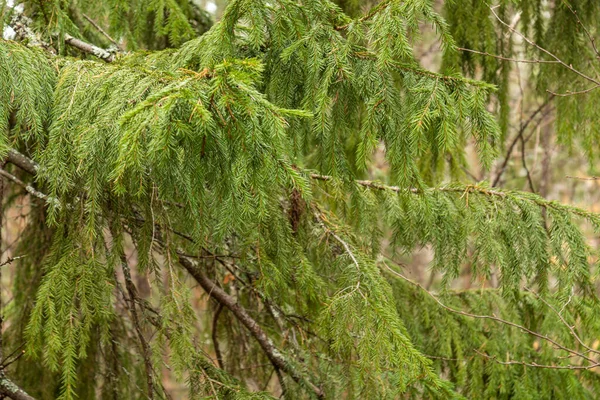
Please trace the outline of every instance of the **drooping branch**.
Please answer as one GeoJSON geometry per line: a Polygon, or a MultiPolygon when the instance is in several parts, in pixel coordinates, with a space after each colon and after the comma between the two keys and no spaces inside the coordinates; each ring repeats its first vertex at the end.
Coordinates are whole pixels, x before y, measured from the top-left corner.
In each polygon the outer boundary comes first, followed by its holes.
{"type": "Polygon", "coordinates": [[[136,307],[137,290],[133,282],[127,260],[123,259],[121,264],[126,284],[126,288],[130,299],[125,298],[126,305],[129,304],[128,308],[132,317],[132,321],[141,346],[145,369],[146,369],[146,377],[148,392],[148,399],[151,400],[154,398],[154,388],[153,369],[151,360],[152,356],[152,351],[147,341],[144,336],[136,307]]]}
{"type": "MultiPolygon", "coordinates": [[[[384,263],[386,270],[395,276],[422,290],[427,295],[431,298],[441,307],[447,311],[456,314],[475,319],[486,319],[518,329],[525,333],[543,340],[551,344],[556,348],[578,357],[590,363],[590,365],[583,369],[588,369],[596,367],[600,365],[600,363],[585,354],[587,352],[582,352],[568,347],[558,342],[554,339],[548,336],[532,330],[522,325],[497,317],[494,315],[483,315],[475,314],[455,309],[445,304],[435,295],[416,282],[407,278],[384,263]]],[[[527,365],[520,362],[516,362],[511,364],[527,365]]],[[[569,369],[577,369],[575,368],[566,368],[569,369]]]]}
{"type": "Polygon", "coordinates": [[[489,8],[490,9],[495,18],[503,25],[509,29],[513,33],[517,35],[530,45],[536,48],[549,56],[555,60],[561,65],[572,72],[595,85],[594,88],[600,87],[600,81],[574,68],[572,65],[565,62],[558,57],[553,53],[536,43],[530,39],[522,33],[518,31],[513,27],[508,24],[499,17],[495,10],[498,6],[494,6],[489,8]]]}
{"type": "Polygon", "coordinates": [[[289,363],[262,328],[249,314],[243,307],[238,304],[237,300],[228,294],[208,277],[200,266],[193,260],[179,253],[179,262],[211,297],[221,304],[228,308],[235,316],[250,332],[257,341],[273,365],[288,375],[297,383],[310,389],[318,399],[324,398],[324,394],[322,390],[301,374],[289,363]]]}

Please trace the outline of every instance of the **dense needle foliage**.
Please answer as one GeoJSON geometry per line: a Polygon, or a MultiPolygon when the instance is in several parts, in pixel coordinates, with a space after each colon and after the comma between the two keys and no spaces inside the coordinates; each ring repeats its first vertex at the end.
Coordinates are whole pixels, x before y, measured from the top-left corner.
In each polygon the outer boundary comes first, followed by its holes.
{"type": "MultiPolygon", "coordinates": [[[[4,207],[26,204],[28,213],[13,252],[15,269],[11,284],[12,301],[4,307],[4,356],[24,348],[24,355],[6,367],[6,375],[36,399],[167,398],[167,378],[187,387],[187,398],[263,399],[272,398],[421,398],[584,399],[600,392],[597,341],[599,333],[596,251],[587,237],[600,228],[600,215],[493,182],[471,182],[465,172],[474,165],[488,172],[505,149],[510,123],[509,64],[501,59],[456,50],[465,47],[507,58],[521,56],[544,61],[531,66],[532,97],[549,96],[545,91],[581,91],[595,84],[594,26],[600,24],[600,7],[592,1],[500,1],[497,7],[478,1],[447,0],[442,7],[430,0],[384,0],[363,11],[357,1],[231,0],[217,23],[192,0],[48,0],[0,4],[4,26],[16,30],[16,40],[0,40],[0,153],[6,157],[4,207]],[[443,276],[434,295],[406,277],[399,260],[424,247],[433,251],[432,270],[443,276]],[[443,62],[439,71],[427,70],[414,53],[424,40],[437,42],[443,62]],[[459,291],[454,283],[467,264],[474,283],[497,281],[497,285],[459,291]],[[104,60],[71,43],[74,37],[107,49],[115,56],[104,60]],[[536,43],[515,56],[514,27],[536,43]],[[14,160],[15,153],[25,155],[26,165],[14,160]]],[[[596,162],[598,91],[591,91],[582,106],[580,96],[561,97],[556,106],[558,138],[567,149],[586,149],[590,163],[596,162]]]]}

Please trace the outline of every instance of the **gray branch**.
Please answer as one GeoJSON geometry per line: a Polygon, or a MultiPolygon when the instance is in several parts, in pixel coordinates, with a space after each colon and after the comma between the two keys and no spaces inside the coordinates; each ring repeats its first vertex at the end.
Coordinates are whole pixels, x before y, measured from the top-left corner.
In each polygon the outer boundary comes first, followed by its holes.
{"type": "Polygon", "coordinates": [[[83,41],[72,36],[66,33],[64,37],[66,43],[86,53],[91,54],[107,62],[110,62],[114,61],[114,54],[108,51],[96,46],[83,41]]]}
{"type": "Polygon", "coordinates": [[[0,371],[0,395],[9,397],[14,400],[35,400],[35,398],[31,396],[9,379],[5,375],[4,371],[0,371]]]}

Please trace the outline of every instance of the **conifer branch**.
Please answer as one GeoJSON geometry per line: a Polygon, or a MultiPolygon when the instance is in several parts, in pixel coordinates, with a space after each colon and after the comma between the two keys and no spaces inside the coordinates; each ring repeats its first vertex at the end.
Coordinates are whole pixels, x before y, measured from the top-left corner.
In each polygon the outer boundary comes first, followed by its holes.
{"type": "Polygon", "coordinates": [[[518,329],[528,334],[548,342],[555,346],[555,347],[589,362],[592,364],[597,364],[597,361],[583,353],[565,346],[546,335],[539,333],[519,324],[497,317],[494,315],[483,315],[475,314],[455,309],[446,305],[435,295],[416,282],[408,278],[391,268],[385,263],[383,263],[387,270],[395,276],[400,278],[421,290],[436,302],[442,308],[452,313],[475,319],[487,319],[518,329]]]}
{"type": "Polygon", "coordinates": [[[562,2],[571,12],[574,16],[578,24],[581,26],[589,40],[596,55],[599,60],[600,58],[600,53],[596,45],[595,40],[595,39],[588,29],[582,22],[577,13],[569,3],[568,1],[564,0],[562,0],[562,2]]]}
{"type": "Polygon", "coordinates": [[[35,400],[35,398],[31,396],[21,388],[9,379],[5,375],[4,371],[0,371],[0,395],[6,396],[14,400],[35,400]]]}
{"type": "Polygon", "coordinates": [[[575,340],[590,353],[600,354],[600,351],[594,349],[586,344],[580,337],[575,330],[574,326],[573,326],[567,322],[560,312],[547,301],[536,292],[526,287],[524,290],[532,294],[554,312],[558,317],[563,325],[567,327],[570,333],[575,340]]]}
{"type": "MultiPolygon", "coordinates": [[[[398,186],[391,186],[368,180],[355,180],[354,182],[359,185],[367,188],[377,190],[392,191],[398,193],[410,193],[417,194],[434,192],[467,194],[471,193],[502,198],[506,198],[509,196],[517,197],[532,202],[542,208],[550,208],[571,213],[583,218],[589,218],[594,214],[581,208],[561,204],[554,201],[551,201],[537,195],[528,195],[524,192],[500,190],[472,184],[458,186],[454,185],[424,188],[402,188],[398,186]]],[[[310,173],[309,177],[314,180],[323,181],[330,181],[335,180],[333,176],[310,173]]]]}
{"type": "Polygon", "coordinates": [[[111,62],[115,60],[114,54],[97,46],[88,43],[74,37],[68,34],[65,34],[64,39],[66,43],[84,52],[95,56],[101,59],[106,62],[111,62]]]}
{"type": "Polygon", "coordinates": [[[39,165],[34,161],[17,151],[13,149],[9,149],[7,157],[7,161],[27,172],[33,175],[37,173],[39,169],[39,165]]]}
{"type": "Polygon", "coordinates": [[[30,194],[36,197],[45,201],[49,201],[53,199],[41,192],[37,190],[32,186],[24,182],[15,176],[11,174],[5,170],[0,168],[0,175],[4,176],[14,183],[22,187],[30,194]]]}
{"type": "MultiPolygon", "coordinates": [[[[375,15],[389,6],[389,3],[393,0],[384,0],[373,6],[369,12],[369,13],[362,17],[357,20],[359,22],[365,22],[373,18],[375,15]]],[[[338,31],[346,30],[350,25],[350,23],[347,24],[339,26],[335,26],[334,29],[338,31]]]]}
{"type": "Polygon", "coordinates": [[[273,365],[288,375],[297,383],[310,389],[315,396],[320,399],[324,398],[324,394],[322,390],[305,377],[287,361],[281,352],[279,351],[260,325],[251,317],[245,309],[238,304],[237,300],[228,294],[209,278],[195,261],[179,253],[179,262],[201,286],[207,294],[230,310],[243,325],[247,328],[257,341],[273,365]]]}

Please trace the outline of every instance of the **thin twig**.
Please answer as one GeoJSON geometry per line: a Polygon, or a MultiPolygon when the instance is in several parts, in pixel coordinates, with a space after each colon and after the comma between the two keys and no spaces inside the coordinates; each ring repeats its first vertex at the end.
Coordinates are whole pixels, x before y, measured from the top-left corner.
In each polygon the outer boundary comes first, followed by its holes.
{"type": "Polygon", "coordinates": [[[548,89],[546,91],[554,96],[565,97],[576,95],[585,94],[599,88],[600,86],[596,85],[589,88],[583,90],[577,91],[570,91],[568,90],[564,93],[560,93],[554,92],[548,89]]]}
{"type": "Polygon", "coordinates": [[[102,27],[91,18],[84,13],[83,12],[83,17],[91,24],[104,36],[112,43],[118,48],[121,49],[121,47],[118,42],[113,39],[102,27]]]}
{"type": "Polygon", "coordinates": [[[533,60],[519,59],[509,58],[501,56],[488,53],[466,48],[460,48],[460,47],[456,50],[482,55],[499,59],[505,61],[520,63],[539,63],[558,64],[558,61],[550,60],[536,60],[538,59],[533,60]]]}
{"type": "Polygon", "coordinates": [[[570,179],[585,180],[600,180],[600,177],[595,176],[587,177],[583,177],[571,176],[567,175],[566,178],[570,179]]]}
{"type": "Polygon", "coordinates": [[[528,183],[530,188],[533,193],[537,192],[536,191],[531,174],[526,162],[525,149],[525,144],[526,142],[523,136],[522,131],[520,135],[521,147],[521,155],[522,165],[525,170],[528,183]]]}
{"type": "Polygon", "coordinates": [[[579,336],[575,331],[574,327],[567,323],[567,322],[559,311],[555,308],[537,293],[529,288],[525,287],[524,290],[533,294],[536,298],[542,302],[556,314],[564,325],[568,328],[571,334],[576,341],[587,350],[592,353],[596,354],[600,354],[600,351],[594,349],[586,344],[579,336]]]}
{"type": "Polygon", "coordinates": [[[34,187],[20,180],[20,179],[3,169],[0,169],[0,175],[7,178],[18,185],[23,187],[26,191],[34,196],[43,200],[48,201],[51,199],[45,194],[36,190],[34,187]]]}
{"type": "Polygon", "coordinates": [[[534,362],[529,363],[522,361],[511,360],[509,361],[500,361],[494,356],[490,356],[475,349],[473,350],[483,357],[502,365],[520,365],[533,368],[551,369],[568,370],[587,370],[595,368],[600,366],[600,363],[594,363],[588,366],[572,365],[556,366],[558,365],[548,365],[538,364],[534,362]]]}
{"type": "Polygon", "coordinates": [[[550,95],[534,112],[530,114],[529,118],[523,123],[519,130],[517,134],[509,146],[507,152],[501,165],[500,169],[495,178],[491,186],[497,186],[502,176],[506,169],[512,153],[518,141],[522,136],[524,132],[530,124],[535,118],[550,102],[554,97],[553,95],[550,95]]]}
{"type": "Polygon", "coordinates": [[[575,17],[579,25],[581,26],[589,40],[592,46],[592,47],[598,58],[600,58],[600,53],[597,48],[595,42],[595,40],[593,36],[585,26],[580,19],[577,13],[567,1],[563,0],[562,1],[562,2],[572,13],[575,17]]]}
{"type": "Polygon", "coordinates": [[[587,75],[568,64],[563,61],[554,54],[546,49],[537,44],[520,32],[502,20],[494,10],[499,6],[494,6],[490,8],[491,12],[500,23],[508,28],[512,32],[516,34],[529,44],[535,47],[544,53],[548,55],[554,59],[560,64],[564,67],[583,78],[599,86],[600,86],[600,81],[587,75]]]}
{"type": "Polygon", "coordinates": [[[0,264],[0,268],[10,264],[15,261],[22,258],[26,257],[26,255],[22,255],[22,256],[9,257],[8,259],[1,263],[0,264]]]}
{"type": "MultiPolygon", "coordinates": [[[[132,280],[130,270],[126,260],[122,260],[122,268],[129,297],[129,305],[128,307],[131,314],[135,330],[142,348],[142,354],[146,371],[146,378],[148,389],[148,398],[151,400],[154,398],[154,386],[152,360],[152,352],[150,347],[143,334],[141,325],[136,308],[137,290],[132,280]]],[[[128,305],[127,298],[124,304],[128,305]]]]}

